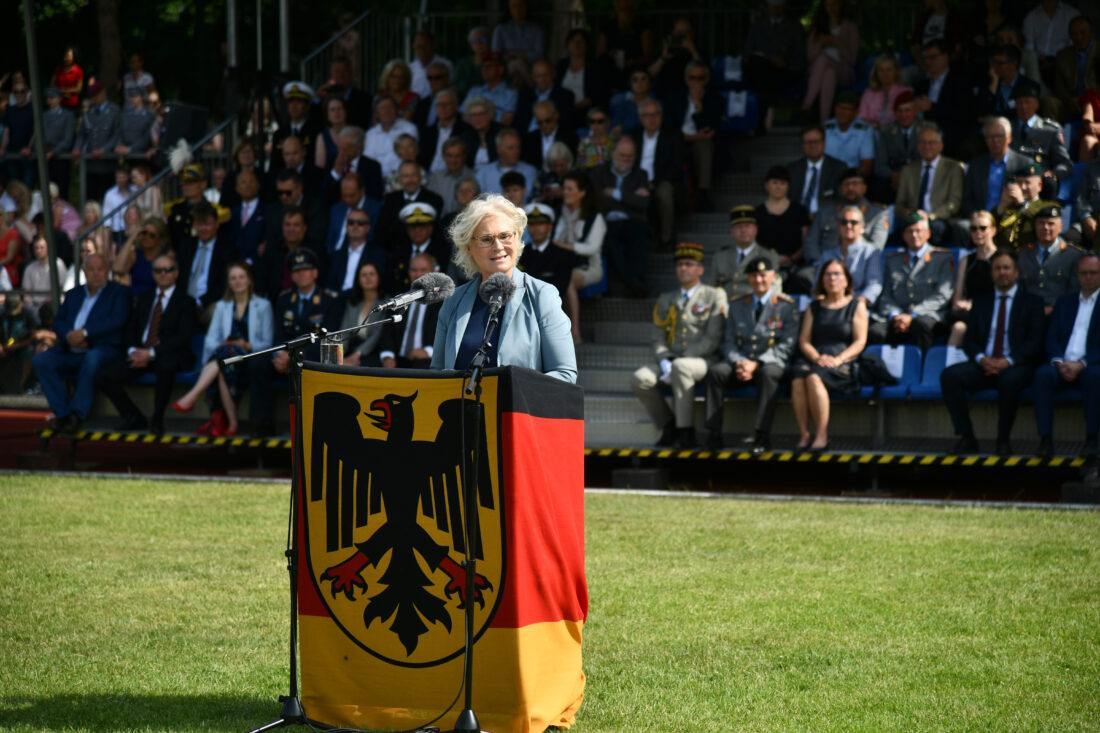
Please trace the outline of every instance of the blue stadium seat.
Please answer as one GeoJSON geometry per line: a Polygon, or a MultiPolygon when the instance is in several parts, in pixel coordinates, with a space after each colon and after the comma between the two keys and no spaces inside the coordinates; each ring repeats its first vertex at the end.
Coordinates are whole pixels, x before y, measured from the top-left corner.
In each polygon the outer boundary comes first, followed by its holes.
{"type": "Polygon", "coordinates": [[[939,377],[945,366],[947,346],[932,346],[924,356],[920,379],[918,383],[911,386],[909,390],[909,395],[911,399],[934,400],[942,399],[939,377]]]}
{"type": "Polygon", "coordinates": [[[586,287],[577,292],[580,299],[589,299],[605,293],[608,289],[608,271],[606,257],[601,256],[601,260],[603,265],[603,276],[601,281],[586,287]]]}
{"type": "Polygon", "coordinates": [[[743,88],[739,89],[724,89],[719,92],[723,100],[723,105],[720,126],[720,132],[741,132],[754,130],[759,126],[760,112],[758,98],[755,91],[743,88]],[[730,97],[735,94],[745,94],[745,109],[743,115],[733,116],[729,115],[729,107],[730,97]]]}
{"type": "MultiPolygon", "coordinates": [[[[910,388],[919,382],[921,373],[921,353],[918,347],[914,345],[902,345],[903,352],[902,373],[894,376],[899,380],[897,385],[880,387],[879,395],[880,399],[902,400],[908,397],[910,388]]],[[[884,347],[880,345],[871,345],[866,348],[864,353],[882,357],[884,347]]],[[[873,388],[869,386],[862,386],[861,391],[861,397],[868,398],[873,395],[873,388]]]]}

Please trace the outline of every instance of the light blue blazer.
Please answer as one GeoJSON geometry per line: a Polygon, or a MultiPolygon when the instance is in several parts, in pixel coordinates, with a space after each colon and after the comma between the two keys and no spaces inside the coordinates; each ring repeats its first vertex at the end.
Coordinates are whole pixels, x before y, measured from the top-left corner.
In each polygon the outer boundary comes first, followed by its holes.
{"type": "MultiPolygon", "coordinates": [[[[272,347],[274,322],[271,303],[264,297],[253,295],[249,302],[248,317],[249,340],[254,352],[272,347]]],[[[202,364],[207,363],[217,348],[231,334],[234,311],[234,301],[218,300],[204,341],[202,364]]]]}
{"type": "MultiPolygon", "coordinates": [[[[576,357],[571,334],[570,321],[563,311],[560,297],[555,286],[527,275],[516,267],[511,277],[517,289],[504,310],[498,340],[498,366],[519,366],[528,368],[571,383],[577,383],[576,357]]],[[[478,277],[458,287],[452,297],[443,303],[438,319],[431,367],[438,370],[455,368],[455,362],[482,279],[478,277]]]]}

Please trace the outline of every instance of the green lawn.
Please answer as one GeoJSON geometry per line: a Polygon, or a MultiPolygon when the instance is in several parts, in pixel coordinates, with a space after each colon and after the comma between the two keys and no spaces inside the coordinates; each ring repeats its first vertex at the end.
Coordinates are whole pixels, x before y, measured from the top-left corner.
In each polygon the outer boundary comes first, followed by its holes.
{"type": "MultiPolygon", "coordinates": [[[[588,693],[575,730],[579,733],[614,731],[944,731],[1100,731],[1100,513],[590,495],[587,501],[588,575],[592,605],[584,643],[588,693]]],[[[288,493],[285,485],[0,476],[0,730],[243,731],[276,717],[286,682],[286,573],[282,554],[288,493]]]]}

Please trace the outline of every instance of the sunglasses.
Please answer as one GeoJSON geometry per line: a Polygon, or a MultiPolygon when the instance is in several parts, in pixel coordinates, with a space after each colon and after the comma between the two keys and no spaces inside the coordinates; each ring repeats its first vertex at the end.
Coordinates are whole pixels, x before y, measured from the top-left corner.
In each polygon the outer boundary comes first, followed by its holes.
{"type": "Polygon", "coordinates": [[[165,274],[173,272],[177,269],[175,266],[170,266],[168,267],[155,267],[151,269],[154,274],[165,274]]]}
{"type": "Polygon", "coordinates": [[[841,220],[840,223],[841,225],[850,226],[857,226],[862,224],[863,222],[859,220],[849,220],[841,220]]]}
{"type": "Polygon", "coordinates": [[[277,194],[280,196],[290,196],[294,194],[293,190],[277,189],[277,194]]]}
{"type": "Polygon", "coordinates": [[[357,219],[353,220],[348,218],[347,222],[348,226],[367,226],[369,222],[364,219],[357,219]]]}
{"type": "Polygon", "coordinates": [[[968,228],[971,232],[988,230],[992,228],[991,226],[987,225],[972,225],[968,228]]]}
{"type": "Polygon", "coordinates": [[[432,81],[437,80],[441,80],[446,78],[446,76],[441,74],[427,74],[427,79],[432,81]]]}

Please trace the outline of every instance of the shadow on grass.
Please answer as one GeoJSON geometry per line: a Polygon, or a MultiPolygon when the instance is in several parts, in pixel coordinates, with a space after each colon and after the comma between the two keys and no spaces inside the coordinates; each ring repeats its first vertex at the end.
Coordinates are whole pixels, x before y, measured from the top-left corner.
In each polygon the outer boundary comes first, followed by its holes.
{"type": "Polygon", "coordinates": [[[115,694],[117,695],[70,694],[45,697],[0,697],[0,726],[5,730],[77,729],[108,732],[131,730],[203,731],[246,731],[279,719],[282,705],[276,698],[264,699],[249,697],[115,694]]]}

